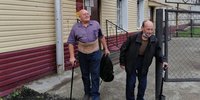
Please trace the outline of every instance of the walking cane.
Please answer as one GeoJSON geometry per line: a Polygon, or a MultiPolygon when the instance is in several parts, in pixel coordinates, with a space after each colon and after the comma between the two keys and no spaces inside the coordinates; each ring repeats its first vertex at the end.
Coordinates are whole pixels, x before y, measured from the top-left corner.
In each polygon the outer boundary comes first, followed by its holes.
{"type": "Polygon", "coordinates": [[[164,67],[162,74],[161,89],[160,92],[160,98],[159,96],[160,99],[158,100],[165,100],[166,98],[164,94],[163,96],[163,88],[164,80],[165,72],[166,68],[165,70],[166,67],[164,67]]]}
{"type": "Polygon", "coordinates": [[[72,100],[72,96],[73,84],[73,79],[74,73],[74,69],[76,62],[75,60],[74,65],[73,67],[72,65],[72,70],[71,83],[70,96],[70,100],[72,100]]]}

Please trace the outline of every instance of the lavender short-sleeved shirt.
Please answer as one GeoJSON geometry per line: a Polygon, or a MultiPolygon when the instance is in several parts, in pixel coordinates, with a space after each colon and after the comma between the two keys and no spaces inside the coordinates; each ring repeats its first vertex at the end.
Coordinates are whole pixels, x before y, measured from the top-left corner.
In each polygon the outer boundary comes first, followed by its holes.
{"type": "Polygon", "coordinates": [[[96,21],[92,20],[88,23],[90,24],[86,27],[83,26],[82,23],[77,23],[73,26],[69,35],[67,43],[72,44],[76,43],[78,41],[85,43],[92,42],[96,40],[97,38],[101,38],[103,35],[102,36],[102,31],[101,31],[99,23],[96,21]]]}

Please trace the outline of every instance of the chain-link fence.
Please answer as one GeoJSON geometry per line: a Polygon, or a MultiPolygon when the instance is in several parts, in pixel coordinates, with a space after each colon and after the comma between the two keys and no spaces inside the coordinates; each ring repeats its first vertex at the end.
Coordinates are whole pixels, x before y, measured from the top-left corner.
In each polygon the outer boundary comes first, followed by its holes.
{"type": "Polygon", "coordinates": [[[169,66],[170,67],[168,71],[167,76],[168,81],[200,81],[200,12],[194,11],[184,11],[170,10],[166,10],[165,13],[165,30],[168,38],[167,39],[168,42],[166,42],[168,46],[168,50],[166,47],[165,50],[167,49],[169,66]]]}

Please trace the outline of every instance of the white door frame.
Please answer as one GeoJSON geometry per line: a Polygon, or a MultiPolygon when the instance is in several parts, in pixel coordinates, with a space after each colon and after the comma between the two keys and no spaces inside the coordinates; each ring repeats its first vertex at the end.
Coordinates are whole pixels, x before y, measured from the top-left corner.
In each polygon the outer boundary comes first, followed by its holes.
{"type": "Polygon", "coordinates": [[[140,28],[141,28],[142,23],[144,20],[144,0],[137,0],[137,17],[138,15],[137,20],[138,18],[137,27],[140,28]]]}
{"type": "Polygon", "coordinates": [[[117,0],[119,1],[117,2],[122,4],[116,4],[119,6],[120,5],[120,9],[119,7],[120,13],[118,11],[117,16],[117,24],[122,28],[126,30],[128,29],[128,0],[117,0]]]}

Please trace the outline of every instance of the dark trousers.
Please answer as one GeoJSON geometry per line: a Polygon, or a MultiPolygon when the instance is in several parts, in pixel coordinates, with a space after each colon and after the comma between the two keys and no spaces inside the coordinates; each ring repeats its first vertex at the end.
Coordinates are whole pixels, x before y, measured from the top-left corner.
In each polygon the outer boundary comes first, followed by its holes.
{"type": "Polygon", "coordinates": [[[142,75],[141,73],[141,69],[143,61],[143,57],[142,56],[138,56],[135,67],[137,69],[133,71],[132,72],[131,74],[127,74],[126,85],[126,100],[135,100],[134,89],[135,90],[136,77],[138,77],[138,87],[137,98],[136,100],[144,100],[144,96],[147,84],[147,75],[142,75]]]}
{"type": "Polygon", "coordinates": [[[92,100],[99,100],[99,95],[100,95],[99,91],[99,87],[100,73],[100,68],[101,52],[99,51],[95,51],[97,52],[94,52],[90,54],[86,54],[79,52],[78,53],[79,60],[81,72],[82,74],[82,78],[84,86],[85,95],[90,95],[92,98],[92,100]]]}

